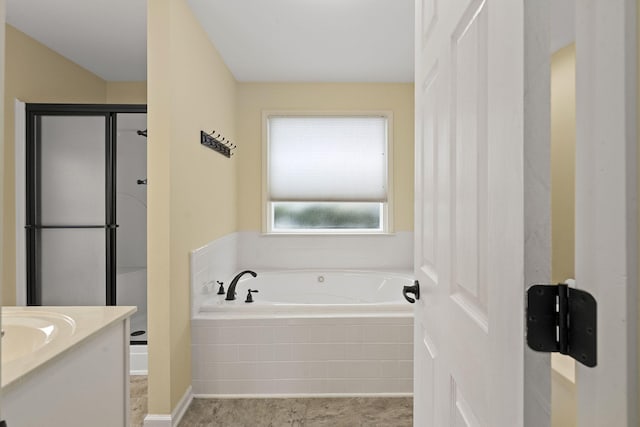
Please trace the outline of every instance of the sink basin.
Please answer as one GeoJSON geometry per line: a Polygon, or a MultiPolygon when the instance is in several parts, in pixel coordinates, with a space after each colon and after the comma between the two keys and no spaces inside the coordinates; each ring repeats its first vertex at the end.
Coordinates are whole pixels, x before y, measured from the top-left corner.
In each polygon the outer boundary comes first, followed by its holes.
{"type": "Polygon", "coordinates": [[[44,311],[24,311],[13,310],[2,313],[2,329],[4,333],[2,340],[1,359],[3,364],[25,357],[38,351],[61,336],[68,336],[72,334],[75,328],[74,320],[62,314],[44,311]]]}

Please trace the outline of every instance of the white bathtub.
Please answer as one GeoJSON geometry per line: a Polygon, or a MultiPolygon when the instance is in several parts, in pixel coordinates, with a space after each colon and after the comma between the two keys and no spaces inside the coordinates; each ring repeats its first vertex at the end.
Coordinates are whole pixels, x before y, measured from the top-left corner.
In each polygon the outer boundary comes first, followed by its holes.
{"type": "Polygon", "coordinates": [[[236,301],[225,301],[225,295],[214,294],[203,302],[200,308],[200,314],[211,313],[227,316],[263,315],[267,314],[292,316],[325,315],[355,315],[370,314],[374,315],[384,313],[402,315],[406,315],[412,312],[412,307],[402,298],[402,286],[412,284],[412,278],[409,274],[384,272],[341,270],[294,270],[284,271],[258,272],[257,278],[245,273],[236,286],[236,301]],[[258,292],[253,294],[253,303],[245,303],[249,288],[258,292]]]}
{"type": "Polygon", "coordinates": [[[291,271],[265,272],[257,271],[258,276],[245,275],[236,287],[236,301],[224,301],[224,295],[212,295],[203,301],[192,320],[192,382],[194,394],[202,397],[215,396],[232,396],[371,395],[406,395],[412,393],[413,341],[413,307],[402,298],[402,286],[413,283],[410,274],[348,270],[295,270],[291,271]],[[244,303],[248,289],[257,289],[253,303],[244,303]]]}

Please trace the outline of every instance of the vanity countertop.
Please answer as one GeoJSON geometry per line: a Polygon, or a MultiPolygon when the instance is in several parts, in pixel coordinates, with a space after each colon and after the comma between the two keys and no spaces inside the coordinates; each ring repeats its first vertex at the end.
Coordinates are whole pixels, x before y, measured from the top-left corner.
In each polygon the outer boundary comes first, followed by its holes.
{"type": "Polygon", "coordinates": [[[58,306],[14,307],[4,306],[2,310],[2,327],[4,335],[2,339],[2,371],[1,385],[2,389],[18,382],[53,360],[60,357],[77,345],[93,336],[109,326],[130,317],[138,308],[129,306],[84,306],[64,307],[58,306]]]}

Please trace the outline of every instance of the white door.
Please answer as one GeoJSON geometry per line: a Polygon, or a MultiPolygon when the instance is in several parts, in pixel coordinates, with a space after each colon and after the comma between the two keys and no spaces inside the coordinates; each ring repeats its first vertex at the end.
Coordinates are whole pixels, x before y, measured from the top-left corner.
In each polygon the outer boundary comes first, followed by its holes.
{"type": "Polygon", "coordinates": [[[549,182],[549,98],[548,3],[543,1],[507,0],[416,0],[416,63],[415,86],[416,114],[416,162],[415,273],[421,287],[421,299],[416,302],[414,376],[414,426],[438,426],[544,427],[550,424],[549,356],[524,349],[524,293],[527,283],[544,283],[550,279],[549,182]]]}
{"type": "Polygon", "coordinates": [[[598,303],[598,366],[592,370],[577,363],[576,379],[579,426],[638,426],[637,361],[637,285],[638,281],[636,187],[637,160],[636,153],[636,53],[636,0],[582,0],[576,2],[576,203],[576,286],[592,293],[598,303]]]}

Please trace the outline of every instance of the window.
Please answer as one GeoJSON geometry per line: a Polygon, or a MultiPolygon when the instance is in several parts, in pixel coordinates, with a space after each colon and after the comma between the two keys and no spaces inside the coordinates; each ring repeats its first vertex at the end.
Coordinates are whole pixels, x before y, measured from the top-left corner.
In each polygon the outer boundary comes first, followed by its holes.
{"type": "Polygon", "coordinates": [[[277,233],[387,233],[389,226],[389,141],[389,115],[379,115],[321,116],[266,115],[266,216],[266,232],[277,233]]]}

